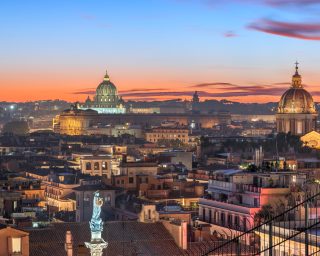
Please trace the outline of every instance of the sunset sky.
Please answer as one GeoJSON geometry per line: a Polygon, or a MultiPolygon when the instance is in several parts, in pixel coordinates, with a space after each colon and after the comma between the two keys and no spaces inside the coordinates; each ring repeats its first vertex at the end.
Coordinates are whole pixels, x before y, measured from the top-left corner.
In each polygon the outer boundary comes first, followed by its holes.
{"type": "Polygon", "coordinates": [[[319,83],[320,79],[320,0],[146,0],[10,0],[2,0],[0,6],[0,84],[1,88],[0,101],[27,101],[45,99],[62,99],[70,101],[84,101],[87,96],[92,94],[104,75],[107,68],[111,79],[125,99],[147,100],[158,99],[189,99],[195,90],[199,91],[201,99],[226,99],[243,102],[259,102],[278,101],[280,96],[289,86],[296,59],[300,62],[300,70],[305,86],[312,94],[316,101],[320,101],[319,83]]]}

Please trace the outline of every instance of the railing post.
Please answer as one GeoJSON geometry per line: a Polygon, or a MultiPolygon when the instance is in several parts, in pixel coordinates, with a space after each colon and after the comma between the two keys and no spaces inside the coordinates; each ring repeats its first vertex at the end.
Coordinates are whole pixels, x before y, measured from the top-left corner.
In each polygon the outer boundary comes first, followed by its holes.
{"type": "Polygon", "coordinates": [[[236,254],[237,256],[241,256],[241,248],[240,241],[240,237],[237,238],[236,250],[236,254]]]}
{"type": "Polygon", "coordinates": [[[309,244],[308,229],[309,229],[308,224],[308,214],[309,216],[308,202],[306,201],[304,205],[305,209],[305,224],[304,222],[305,226],[305,254],[306,256],[309,255],[309,244]]]}
{"type": "Polygon", "coordinates": [[[268,225],[269,225],[269,256],[272,256],[273,254],[273,236],[272,225],[272,221],[270,221],[268,225]]]}

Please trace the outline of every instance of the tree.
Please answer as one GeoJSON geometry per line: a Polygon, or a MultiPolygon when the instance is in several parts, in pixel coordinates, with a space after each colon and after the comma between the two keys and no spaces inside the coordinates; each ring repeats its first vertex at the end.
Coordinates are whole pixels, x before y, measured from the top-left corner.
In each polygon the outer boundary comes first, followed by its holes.
{"type": "Polygon", "coordinates": [[[7,123],[6,123],[3,128],[2,133],[4,134],[8,133],[6,134],[23,135],[24,135],[28,133],[29,131],[28,123],[25,121],[12,121],[7,123]]]}
{"type": "Polygon", "coordinates": [[[275,212],[273,208],[270,204],[266,204],[268,205],[263,205],[261,209],[255,214],[254,218],[258,225],[270,219],[275,216],[275,212]]]}
{"type": "Polygon", "coordinates": [[[252,172],[257,172],[258,171],[258,167],[254,164],[250,164],[247,168],[247,171],[252,172]]]}

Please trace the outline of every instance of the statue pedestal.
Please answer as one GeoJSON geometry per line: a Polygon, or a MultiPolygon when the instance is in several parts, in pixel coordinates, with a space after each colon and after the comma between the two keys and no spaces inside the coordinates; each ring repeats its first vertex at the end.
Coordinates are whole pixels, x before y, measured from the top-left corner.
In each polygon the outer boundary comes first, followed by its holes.
{"type": "Polygon", "coordinates": [[[101,256],[103,255],[103,251],[108,245],[109,244],[102,239],[99,240],[93,240],[90,242],[85,242],[86,247],[90,249],[90,252],[91,256],[101,256]]]}

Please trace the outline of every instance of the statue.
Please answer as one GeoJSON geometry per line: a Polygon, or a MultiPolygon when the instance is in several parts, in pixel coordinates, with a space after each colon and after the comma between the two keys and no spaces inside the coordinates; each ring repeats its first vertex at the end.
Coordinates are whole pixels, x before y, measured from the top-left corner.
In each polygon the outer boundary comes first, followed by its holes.
{"type": "Polygon", "coordinates": [[[91,234],[91,242],[85,242],[86,247],[90,249],[90,254],[94,256],[102,256],[102,253],[103,249],[107,248],[108,243],[104,241],[101,235],[103,230],[103,222],[100,215],[101,213],[101,208],[103,204],[103,199],[104,198],[100,197],[99,191],[94,192],[93,205],[93,210],[92,217],[89,223],[90,224],[91,234]]]}
{"type": "Polygon", "coordinates": [[[93,233],[99,232],[101,233],[103,229],[103,222],[100,215],[101,213],[101,208],[103,204],[103,199],[104,198],[100,197],[99,191],[97,191],[94,193],[93,206],[93,210],[92,217],[90,222],[90,226],[91,232],[95,232],[93,233]]]}

